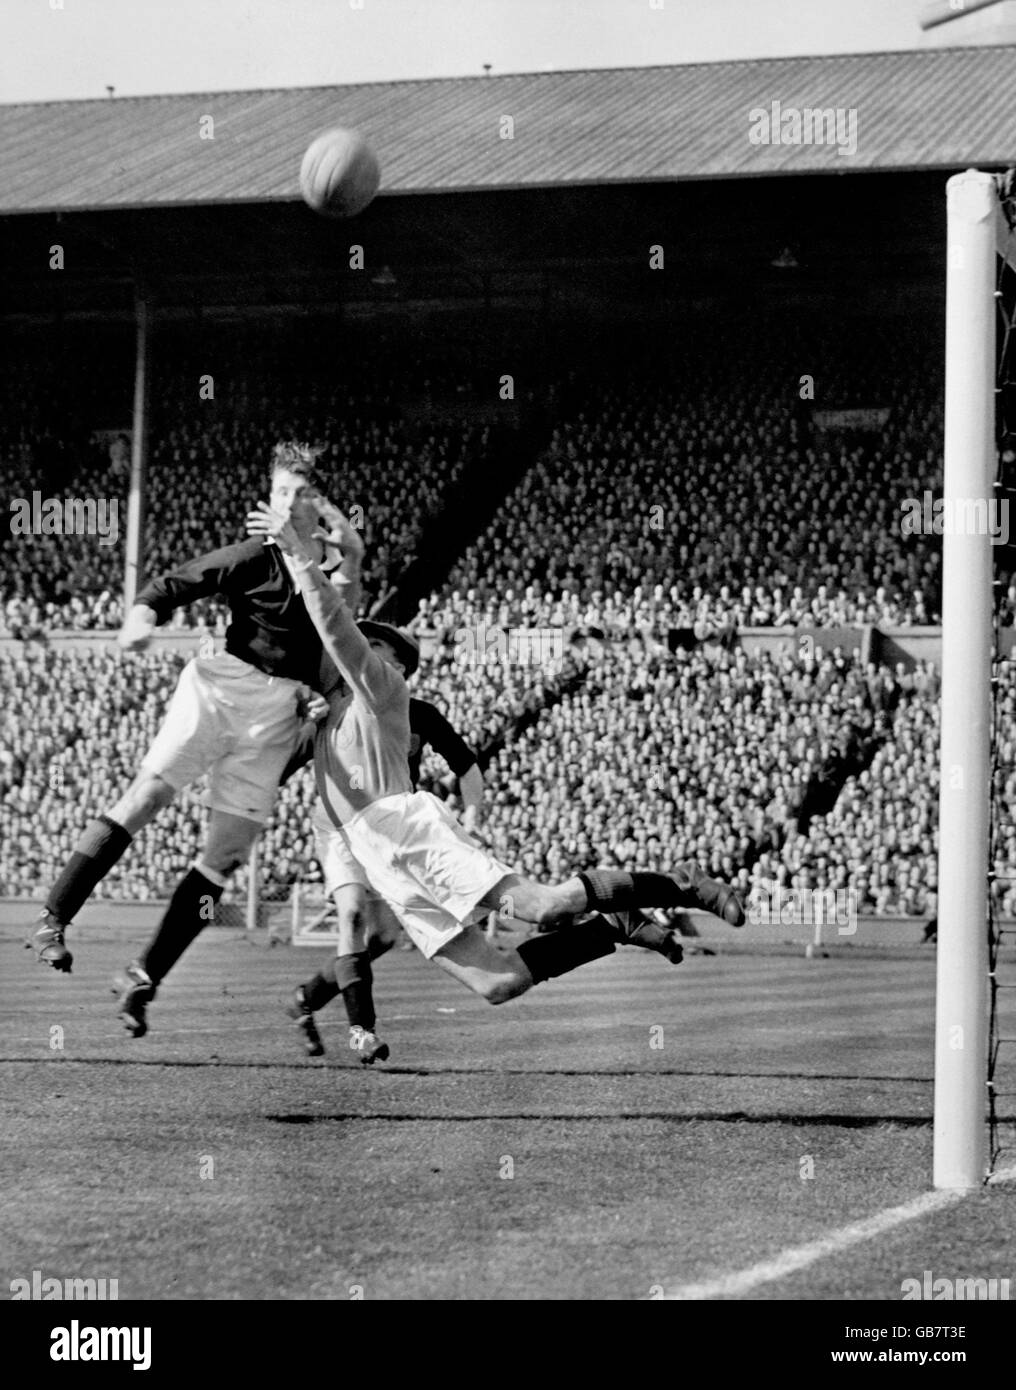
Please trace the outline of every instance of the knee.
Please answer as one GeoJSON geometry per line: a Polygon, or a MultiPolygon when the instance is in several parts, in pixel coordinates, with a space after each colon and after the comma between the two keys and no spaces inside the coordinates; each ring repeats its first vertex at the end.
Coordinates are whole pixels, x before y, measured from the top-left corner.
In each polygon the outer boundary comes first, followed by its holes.
{"type": "Polygon", "coordinates": [[[339,907],[337,914],[339,929],[354,933],[361,933],[365,928],[365,915],[362,907],[339,907]]]}
{"type": "Polygon", "coordinates": [[[344,907],[339,907],[338,914],[339,954],[348,954],[360,952],[366,948],[366,916],[361,906],[344,907]]]}
{"type": "Polygon", "coordinates": [[[507,975],[500,975],[487,981],[480,992],[485,1000],[492,1005],[500,1005],[520,996],[530,988],[533,982],[528,973],[513,972],[507,975]]]}
{"type": "Polygon", "coordinates": [[[135,782],[128,792],[126,799],[129,804],[130,814],[152,816],[169,804],[175,798],[175,789],[160,776],[143,774],[135,782]]]}
{"type": "Polygon", "coordinates": [[[250,851],[249,845],[245,848],[241,848],[237,845],[224,845],[216,854],[204,856],[204,860],[211,869],[225,877],[239,869],[240,865],[245,865],[250,851]]]}
{"type": "Polygon", "coordinates": [[[525,882],[513,886],[497,895],[496,901],[492,898],[488,900],[490,908],[496,912],[500,923],[510,925],[516,921],[532,925],[546,926],[557,920],[561,914],[561,902],[554,888],[531,882],[525,882]]]}
{"type": "Polygon", "coordinates": [[[226,841],[207,846],[202,861],[217,874],[228,877],[243,865],[249,857],[252,842],[226,841]]]}

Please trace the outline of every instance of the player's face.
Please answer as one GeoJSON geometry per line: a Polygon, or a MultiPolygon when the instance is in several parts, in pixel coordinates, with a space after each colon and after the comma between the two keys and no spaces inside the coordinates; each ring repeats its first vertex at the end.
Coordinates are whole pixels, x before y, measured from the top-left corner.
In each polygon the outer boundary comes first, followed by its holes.
{"type": "Polygon", "coordinates": [[[320,497],[318,491],[303,475],[288,469],[280,469],[273,474],[270,501],[271,507],[289,518],[296,528],[307,531],[315,525],[318,517],[317,507],[320,497]]]}
{"type": "Polygon", "coordinates": [[[396,668],[401,674],[405,675],[405,667],[396,654],[395,649],[388,643],[381,639],[373,638],[368,640],[370,647],[388,664],[396,668]]]}

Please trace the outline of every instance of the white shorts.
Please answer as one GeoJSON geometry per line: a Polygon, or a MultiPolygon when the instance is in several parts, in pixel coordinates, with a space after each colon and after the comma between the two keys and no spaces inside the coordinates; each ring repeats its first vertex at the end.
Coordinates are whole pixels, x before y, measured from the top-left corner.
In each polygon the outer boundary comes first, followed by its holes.
{"type": "Polygon", "coordinates": [[[345,831],[335,826],[318,800],[310,819],[314,835],[316,855],[321,865],[326,893],[330,897],[337,889],[353,884],[363,886],[373,896],[366,873],[352,852],[345,831]]]}
{"type": "Polygon", "coordinates": [[[210,808],[258,822],[266,821],[274,805],[279,779],[299,740],[302,724],[296,713],[297,696],[304,687],[290,678],[267,675],[239,658],[224,652],[190,660],[181,674],[160,729],[142,763],[142,768],[165,779],[177,792],[207,772],[210,783],[204,801],[210,808]]]}
{"type": "Polygon", "coordinates": [[[388,904],[423,955],[429,959],[473,922],[485,918],[488,910],[480,906],[481,900],[499,882],[516,871],[492,856],[471,838],[442,802],[426,791],[393,795],[368,806],[344,827],[349,847],[373,888],[388,904]]]}

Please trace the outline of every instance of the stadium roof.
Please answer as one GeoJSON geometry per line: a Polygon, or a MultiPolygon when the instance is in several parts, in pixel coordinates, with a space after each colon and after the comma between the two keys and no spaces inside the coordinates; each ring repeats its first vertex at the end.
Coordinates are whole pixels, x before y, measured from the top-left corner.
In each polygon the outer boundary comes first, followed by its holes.
{"type": "Polygon", "coordinates": [[[299,162],[309,139],[329,125],[357,126],[370,138],[383,164],[383,193],[419,193],[815,173],[934,169],[1016,163],[1016,142],[1011,103],[1016,84],[1016,46],[777,59],[715,64],[423,80],[347,86],[0,106],[0,213],[286,202],[296,199],[299,162]],[[843,154],[836,144],[753,144],[749,139],[752,109],[770,110],[774,100],[786,108],[856,111],[856,152],[843,154]],[[214,139],[200,138],[202,116],[214,118],[214,139]],[[505,115],[515,123],[511,140],[500,135],[505,115]]]}

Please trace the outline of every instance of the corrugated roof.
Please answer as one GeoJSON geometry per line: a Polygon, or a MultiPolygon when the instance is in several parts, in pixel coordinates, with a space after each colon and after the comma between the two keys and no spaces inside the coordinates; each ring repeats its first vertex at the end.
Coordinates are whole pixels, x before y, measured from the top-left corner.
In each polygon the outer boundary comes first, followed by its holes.
{"type": "Polygon", "coordinates": [[[1016,162],[1012,94],[1016,87],[1016,46],[797,58],[687,66],[562,72],[328,87],[0,106],[0,212],[16,212],[295,200],[301,154],[312,136],[332,125],[358,126],[375,146],[383,168],[382,192],[409,193],[803,173],[939,168],[1016,162]],[[836,108],[856,112],[857,153],[844,154],[833,144],[752,144],[749,112],[776,102],[787,108],[836,108]],[[214,139],[200,139],[201,118],[214,118],[214,139]],[[513,139],[500,138],[505,115],[514,122],[513,139]]]}

